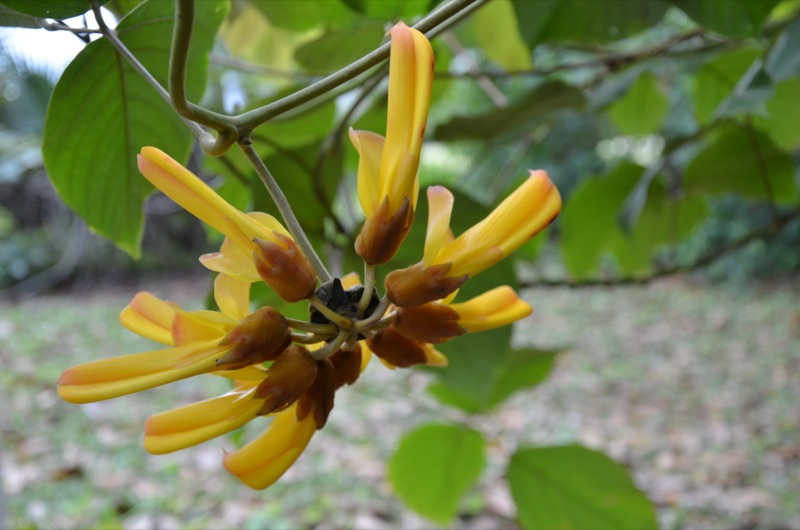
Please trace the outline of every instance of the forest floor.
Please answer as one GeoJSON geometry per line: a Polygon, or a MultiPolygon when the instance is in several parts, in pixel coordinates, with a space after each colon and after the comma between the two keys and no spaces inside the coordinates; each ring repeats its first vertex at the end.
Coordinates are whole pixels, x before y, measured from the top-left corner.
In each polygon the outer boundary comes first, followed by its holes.
{"type": "Polygon", "coordinates": [[[637,484],[655,504],[663,528],[800,528],[800,282],[709,285],[678,278],[638,287],[578,289],[533,289],[524,293],[537,312],[516,330],[519,345],[565,348],[550,379],[538,387],[515,395],[489,415],[468,417],[438,404],[425,390],[432,376],[420,370],[388,371],[375,361],[355,386],[341,390],[327,427],[316,435],[296,465],[275,486],[261,493],[244,488],[221,468],[221,453],[263,429],[263,422],[251,422],[241,437],[224,437],[172,455],[150,456],[141,446],[143,423],[147,415],[225,392],[225,380],[207,376],[107,402],[78,406],[61,402],[53,384],[63,370],[79,362],[150,349],[153,345],[121,328],[116,317],[139,287],[194,309],[201,306],[208,280],[163,281],[86,293],[45,296],[18,303],[0,302],[0,398],[3,405],[0,426],[6,523],[10,528],[259,528],[282,529],[309,528],[436,528],[432,523],[410,512],[393,496],[386,478],[386,462],[404,432],[421,423],[457,417],[481,431],[490,441],[489,464],[478,485],[466,495],[453,528],[516,528],[514,508],[503,473],[504,463],[519,444],[542,446],[576,442],[602,450],[630,469],[637,484]]]}

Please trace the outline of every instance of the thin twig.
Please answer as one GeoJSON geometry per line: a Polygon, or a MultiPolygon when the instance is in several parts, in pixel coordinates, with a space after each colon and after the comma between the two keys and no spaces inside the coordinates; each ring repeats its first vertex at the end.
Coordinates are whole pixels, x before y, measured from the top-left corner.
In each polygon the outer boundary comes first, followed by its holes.
{"type": "Polygon", "coordinates": [[[293,237],[295,242],[312,265],[320,282],[325,283],[332,279],[324,264],[312,246],[286,198],[282,190],[269,171],[263,161],[255,151],[250,140],[239,141],[239,145],[267,189],[283,219],[287,229],[293,237]]]}

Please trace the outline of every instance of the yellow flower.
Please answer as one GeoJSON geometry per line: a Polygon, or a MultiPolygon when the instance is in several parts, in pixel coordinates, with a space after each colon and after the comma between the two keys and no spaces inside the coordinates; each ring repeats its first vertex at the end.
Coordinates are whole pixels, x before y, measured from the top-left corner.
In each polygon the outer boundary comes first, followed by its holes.
{"type": "Polygon", "coordinates": [[[561,207],[561,197],[545,171],[531,171],[529,178],[503,201],[484,219],[454,239],[450,229],[450,219],[454,201],[453,195],[446,189],[440,186],[428,188],[429,215],[424,252],[422,261],[408,268],[392,271],[386,278],[385,285],[389,299],[398,307],[412,307],[446,297],[457,290],[466,280],[493,265],[518,248],[544,228],[555,218],[561,207]]]}
{"type": "Polygon", "coordinates": [[[123,311],[119,319],[126,328],[171,347],[157,350],[99,360],[75,366],[65,371],[58,380],[58,391],[62,399],[74,403],[88,403],[125,395],[201,374],[240,368],[273,359],[286,348],[290,340],[287,321],[273,308],[263,308],[251,315],[249,307],[249,285],[221,274],[215,281],[215,297],[222,311],[185,311],[175,304],[163,301],[148,293],[139,293],[123,311]]]}
{"type": "Polygon", "coordinates": [[[360,156],[358,171],[358,195],[366,220],[356,243],[356,252],[370,265],[383,264],[391,258],[404,240],[413,221],[419,187],[417,172],[430,102],[433,73],[433,53],[430,43],[424,35],[400,22],[391,31],[391,51],[386,138],[371,132],[350,130],[350,138],[360,156]]]}
{"type": "Polygon", "coordinates": [[[396,318],[390,327],[380,331],[367,341],[369,349],[391,366],[406,367],[417,364],[426,364],[434,366],[443,366],[447,364],[447,358],[432,346],[470,332],[484,331],[508,325],[530,315],[532,311],[530,305],[520,299],[510,286],[500,286],[462,303],[452,303],[447,299],[412,307],[396,309],[396,318]]]}
{"type": "Polygon", "coordinates": [[[144,147],[138,158],[139,169],[151,183],[185,209],[226,236],[221,252],[205,256],[200,259],[209,269],[227,274],[244,281],[252,282],[261,279],[288,302],[296,302],[312,296],[316,283],[315,271],[286,230],[274,217],[264,213],[256,212],[245,214],[228,203],[195,175],[166,154],[154,147],[144,147]]]}

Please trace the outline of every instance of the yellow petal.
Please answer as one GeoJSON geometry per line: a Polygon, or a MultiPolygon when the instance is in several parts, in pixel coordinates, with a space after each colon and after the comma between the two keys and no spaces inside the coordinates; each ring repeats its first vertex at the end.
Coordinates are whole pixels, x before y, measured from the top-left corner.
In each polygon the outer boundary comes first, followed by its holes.
{"type": "Polygon", "coordinates": [[[423,265],[428,266],[433,264],[442,247],[447,241],[448,235],[450,231],[450,222],[452,210],[454,202],[454,198],[451,192],[442,186],[435,186],[428,188],[427,193],[429,209],[427,231],[424,248],[423,265]]]}
{"type": "Polygon", "coordinates": [[[220,252],[208,253],[200,256],[199,260],[206,268],[212,271],[231,276],[241,281],[250,283],[258,281],[261,279],[256,269],[252,256],[252,252],[245,252],[229,238],[225,238],[221,247],[220,252]]]}
{"type": "Polygon", "coordinates": [[[485,219],[472,227],[443,249],[436,259],[437,263],[454,262],[449,274],[456,275],[466,274],[472,276],[484,270],[515,250],[548,225],[561,209],[561,197],[545,171],[531,171],[530,177],[518,188],[495,208],[485,219]]]}
{"type": "Polygon", "coordinates": [[[359,160],[357,186],[360,203],[367,219],[371,218],[383,198],[380,194],[380,170],[381,160],[385,138],[379,134],[367,131],[357,131],[350,128],[349,135],[351,141],[359,154],[359,160]]]}
{"type": "Polygon", "coordinates": [[[342,287],[346,290],[361,284],[361,282],[358,274],[354,272],[351,272],[341,278],[342,287]]]}
{"type": "Polygon", "coordinates": [[[404,197],[409,197],[413,205],[417,198],[411,196],[415,187],[416,173],[430,102],[433,73],[433,52],[429,42],[424,35],[400,22],[391,31],[391,46],[386,141],[381,161],[379,197],[389,195],[391,212],[398,208],[404,197]]]}
{"type": "Polygon", "coordinates": [[[296,403],[282,412],[276,415],[265,432],[260,436],[239,450],[225,455],[223,462],[226,469],[251,488],[258,489],[267,488],[282,476],[296,460],[308,444],[316,429],[313,415],[309,415],[303,420],[298,422],[296,418],[296,403]]]}
{"type": "Polygon", "coordinates": [[[242,239],[241,234],[252,230],[253,220],[227,202],[194,174],[159,149],[152,147],[143,147],[138,158],[138,163],[141,173],[155,186],[179,205],[206,223],[227,236],[235,239],[237,244],[246,248],[253,238],[242,239]],[[231,230],[231,223],[238,227],[239,231],[231,230]]]}
{"type": "Polygon", "coordinates": [[[256,417],[263,401],[253,399],[253,393],[258,383],[252,382],[241,385],[234,390],[218,397],[171,410],[149,417],[146,422],[144,444],[146,450],[153,454],[163,454],[186,448],[204,442],[240,427],[256,417]]]}
{"type": "Polygon", "coordinates": [[[236,325],[236,321],[219,312],[206,310],[186,311],[176,308],[172,324],[172,335],[173,343],[177,346],[213,340],[219,341],[236,325]]]}
{"type": "Polygon", "coordinates": [[[250,304],[249,300],[250,288],[250,282],[243,282],[231,276],[219,274],[214,282],[214,294],[215,300],[222,313],[236,321],[242,320],[246,316],[250,314],[250,304]]]}
{"type": "Polygon", "coordinates": [[[358,343],[361,345],[362,357],[362,361],[361,370],[362,374],[366,369],[373,355],[373,353],[368,346],[366,341],[363,340],[358,343]]]}
{"type": "Polygon", "coordinates": [[[530,315],[533,311],[530,305],[520,299],[510,286],[501,286],[462,303],[449,305],[454,310],[459,314],[458,323],[470,332],[482,331],[507,325],[530,315]]]}
{"type": "Polygon", "coordinates": [[[137,293],[132,301],[120,314],[120,321],[124,327],[144,337],[169,346],[174,345],[172,338],[171,325],[175,311],[171,305],[146,292],[137,293]]]}
{"type": "Polygon", "coordinates": [[[434,347],[430,344],[425,344],[423,347],[426,357],[426,364],[430,366],[439,367],[448,366],[448,361],[447,357],[434,347]]]}
{"type": "Polygon", "coordinates": [[[215,370],[216,360],[226,348],[217,346],[215,340],[203,343],[198,343],[100,360],[75,366],[65,371],[57,381],[59,394],[64,400],[74,403],[88,403],[118,397],[215,370]]]}

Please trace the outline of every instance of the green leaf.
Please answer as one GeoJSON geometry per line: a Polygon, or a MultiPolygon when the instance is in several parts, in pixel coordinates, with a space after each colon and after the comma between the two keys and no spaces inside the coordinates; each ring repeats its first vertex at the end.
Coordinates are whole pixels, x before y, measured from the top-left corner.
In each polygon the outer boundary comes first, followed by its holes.
{"type": "Polygon", "coordinates": [[[472,26],[480,46],[485,52],[488,58],[499,64],[508,70],[518,70],[527,69],[532,66],[531,53],[519,34],[515,11],[510,0],[495,0],[478,10],[472,18],[472,26]],[[501,32],[497,30],[503,28],[501,32]]]}
{"type": "Polygon", "coordinates": [[[685,186],[688,194],[711,194],[738,193],[747,198],[759,200],[768,200],[772,197],[779,203],[791,204],[797,200],[797,189],[794,179],[794,164],[790,155],[777,149],[768,136],[757,130],[753,130],[751,134],[745,127],[732,127],[726,129],[718,136],[688,164],[685,173],[685,186]]]}
{"type": "Polygon", "coordinates": [[[732,37],[744,37],[757,36],[762,24],[774,7],[778,4],[780,0],[742,0],[730,1],[708,0],[670,0],[672,4],[678,7],[699,25],[710,30],[732,37]]]}
{"type": "Polygon", "coordinates": [[[478,432],[458,426],[441,424],[429,424],[417,428],[405,435],[389,462],[389,479],[396,494],[412,509],[438,523],[446,525],[455,517],[461,497],[478,479],[485,465],[484,440],[478,432]]]}
{"type": "Polygon", "coordinates": [[[426,14],[438,2],[430,0],[400,0],[391,2],[387,1],[375,1],[365,0],[363,4],[365,8],[365,14],[370,18],[379,20],[383,22],[402,20],[409,21],[415,17],[426,14]]]}
{"type": "Polygon", "coordinates": [[[30,15],[23,14],[4,6],[5,5],[0,4],[0,26],[5,27],[40,28],[37,18],[30,15]]]}
{"type": "Polygon", "coordinates": [[[624,163],[602,177],[584,181],[574,192],[565,205],[560,217],[562,258],[570,274],[579,279],[590,277],[596,270],[602,256],[609,253],[614,255],[622,272],[629,276],[647,273],[652,269],[651,260],[653,252],[661,246],[687,237],[709,212],[703,197],[688,197],[677,200],[671,200],[661,180],[653,178],[645,195],[646,201],[636,223],[628,233],[624,232],[617,219],[624,203],[645,175],[645,168],[634,164],[624,163]]]}
{"type": "MultiPolygon", "coordinates": [[[[187,129],[171,109],[114,49],[106,39],[98,39],[87,46],[68,67],[56,86],[48,110],[44,133],[43,150],[45,165],[56,189],[64,201],[83,218],[94,231],[110,239],[133,257],[138,257],[142,226],[141,202],[153,189],[138,172],[136,157],[142,146],[155,145],[180,161],[187,157],[192,139],[187,129]]],[[[162,84],[166,85],[174,2],[147,2],[121,20],[116,30],[121,40],[162,84]]],[[[197,3],[197,23],[190,51],[187,84],[188,96],[195,102],[203,93],[207,60],[217,29],[226,15],[227,3],[221,0],[197,3]]]]}
{"type": "Polygon", "coordinates": [[[273,143],[283,148],[296,148],[306,145],[327,135],[333,127],[336,110],[334,102],[330,101],[309,110],[287,116],[282,116],[263,125],[257,130],[257,137],[266,137],[273,143]]]}
{"type": "MultiPolygon", "coordinates": [[[[2,4],[18,12],[37,17],[53,19],[64,19],[73,17],[87,12],[91,10],[91,3],[87,0],[2,0],[2,4]]],[[[109,0],[100,0],[96,3],[100,5],[105,4],[109,0]]]]}
{"type": "Polygon", "coordinates": [[[579,89],[555,80],[541,85],[507,107],[472,116],[457,116],[436,128],[434,136],[437,140],[449,141],[459,139],[479,139],[494,138],[522,127],[530,127],[530,122],[563,110],[581,110],[586,104],[583,93],[579,89]]]}
{"type": "Polygon", "coordinates": [[[669,100],[658,78],[649,72],[644,72],[630,88],[627,94],[612,105],[609,110],[612,119],[621,133],[633,136],[643,136],[658,132],[667,114],[669,106],[669,100]]]}
{"type": "Polygon", "coordinates": [[[637,488],[624,468],[602,453],[576,445],[522,449],[515,453],[509,464],[507,474],[512,494],[518,510],[518,517],[523,527],[529,529],[592,529],[635,530],[654,529],[658,527],[653,507],[645,495],[637,488]]]}
{"type": "Polygon", "coordinates": [[[791,24],[784,29],[775,41],[767,56],[765,67],[770,76],[776,81],[782,81],[787,79],[800,73],[800,56],[797,52],[800,47],[800,18],[796,18],[791,24]]]}
{"type": "Polygon", "coordinates": [[[669,4],[660,0],[630,2],[625,0],[536,0],[513,0],[514,7],[520,33],[531,48],[543,42],[575,41],[589,43],[598,43],[619,40],[654,26],[667,11],[669,4]]]}
{"type": "Polygon", "coordinates": [[[779,149],[790,152],[800,147],[800,78],[790,78],[775,86],[775,91],[771,99],[766,102],[767,116],[754,116],[754,123],[759,129],[767,134],[779,149]]]}
{"type": "Polygon", "coordinates": [[[715,116],[715,112],[720,104],[730,96],[743,76],[762,52],[758,47],[746,46],[739,49],[721,55],[701,68],[695,76],[692,92],[695,108],[695,116],[699,123],[706,124],[715,116]]]}
{"type": "Polygon", "coordinates": [[[512,350],[500,366],[494,381],[494,387],[488,401],[489,407],[493,407],[501,403],[518,391],[534,387],[545,381],[549,376],[553,368],[556,357],[561,352],[555,351],[542,351],[531,348],[517,350],[512,350]]]}
{"type": "Polygon", "coordinates": [[[384,25],[379,22],[365,21],[354,27],[338,29],[327,31],[324,35],[301,46],[295,52],[295,60],[306,70],[310,72],[329,72],[344,67],[372,51],[380,45],[384,37],[385,31],[384,25]]]}

